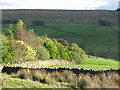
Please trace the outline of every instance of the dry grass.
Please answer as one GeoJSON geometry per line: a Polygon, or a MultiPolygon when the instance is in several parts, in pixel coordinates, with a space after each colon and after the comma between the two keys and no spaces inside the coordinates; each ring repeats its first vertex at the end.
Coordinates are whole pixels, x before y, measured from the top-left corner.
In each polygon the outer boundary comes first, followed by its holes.
{"type": "Polygon", "coordinates": [[[39,82],[51,85],[55,85],[59,87],[60,87],[64,86],[62,87],[78,88],[118,88],[118,87],[120,84],[120,80],[118,78],[118,73],[112,72],[102,73],[93,75],[91,74],[82,74],[82,73],[78,75],[78,76],[71,71],[67,71],[67,70],[60,72],[56,71],[52,72],[47,72],[44,70],[36,70],[22,69],[22,70],[18,72],[15,76],[16,76],[22,79],[26,79],[39,82]]]}
{"type": "Polygon", "coordinates": [[[118,78],[118,74],[116,73],[108,72],[110,73],[103,73],[96,75],[93,76],[89,74],[90,75],[79,75],[79,79],[80,77],[79,81],[81,79],[83,78],[86,82],[85,88],[118,88],[119,85],[118,80],[119,82],[118,78]]]}
{"type": "Polygon", "coordinates": [[[55,59],[53,60],[34,60],[22,62],[14,63],[13,64],[11,63],[6,64],[5,66],[12,67],[21,67],[28,68],[26,67],[33,68],[42,68],[55,65],[62,65],[73,64],[73,62],[70,62],[66,60],[61,60],[55,59]]]}

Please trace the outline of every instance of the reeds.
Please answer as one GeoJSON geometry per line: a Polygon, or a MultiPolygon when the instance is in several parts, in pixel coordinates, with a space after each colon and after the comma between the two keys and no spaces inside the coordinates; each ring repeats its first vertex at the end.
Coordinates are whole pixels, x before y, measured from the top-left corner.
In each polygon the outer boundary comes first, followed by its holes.
{"type": "Polygon", "coordinates": [[[67,70],[59,72],[58,71],[48,72],[44,70],[34,70],[26,69],[22,69],[15,75],[18,77],[22,79],[27,79],[40,82],[43,83],[61,86],[73,88],[118,88],[118,87],[120,84],[120,80],[118,78],[119,74],[116,72],[104,72],[97,74],[93,75],[89,73],[85,74],[79,73],[81,74],[77,75],[71,71],[67,71],[67,70]]]}

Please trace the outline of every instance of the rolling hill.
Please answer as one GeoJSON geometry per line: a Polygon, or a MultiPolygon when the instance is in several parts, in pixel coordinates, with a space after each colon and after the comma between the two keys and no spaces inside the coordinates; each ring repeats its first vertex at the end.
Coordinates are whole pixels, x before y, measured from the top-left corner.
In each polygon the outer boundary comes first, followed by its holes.
{"type": "MultiPolygon", "coordinates": [[[[38,10],[40,9],[30,10],[23,9],[17,10],[12,10],[8,9],[10,10],[2,10],[2,14],[3,20],[9,19],[7,20],[16,19],[21,19],[26,23],[26,27],[27,29],[31,29],[33,28],[35,32],[39,35],[43,35],[47,34],[49,37],[61,39],[60,38],[67,40],[70,43],[76,43],[82,48],[86,51],[87,54],[98,56],[106,58],[118,59],[118,13],[117,11],[101,10],[74,10],[76,11],[70,10],[38,10]],[[38,26],[32,25],[32,21],[34,21],[35,20],[39,20],[45,22],[45,26],[38,26]],[[98,23],[99,20],[103,20],[111,23],[111,25],[107,26],[102,25],[98,23]]],[[[5,28],[7,26],[3,24],[3,28],[5,28]]]]}

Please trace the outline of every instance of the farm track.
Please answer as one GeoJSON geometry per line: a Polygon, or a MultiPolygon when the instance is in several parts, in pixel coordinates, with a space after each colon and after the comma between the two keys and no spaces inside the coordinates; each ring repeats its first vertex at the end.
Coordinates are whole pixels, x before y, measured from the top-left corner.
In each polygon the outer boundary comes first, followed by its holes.
{"type": "Polygon", "coordinates": [[[13,74],[17,74],[19,71],[24,70],[36,71],[40,71],[53,72],[59,72],[70,71],[76,74],[76,75],[83,74],[90,74],[94,75],[103,73],[114,72],[119,74],[120,76],[120,69],[116,69],[106,70],[101,70],[97,71],[93,70],[89,70],[76,68],[71,69],[69,68],[41,68],[33,69],[35,68],[30,68],[16,67],[5,67],[2,69],[2,73],[13,74]]]}

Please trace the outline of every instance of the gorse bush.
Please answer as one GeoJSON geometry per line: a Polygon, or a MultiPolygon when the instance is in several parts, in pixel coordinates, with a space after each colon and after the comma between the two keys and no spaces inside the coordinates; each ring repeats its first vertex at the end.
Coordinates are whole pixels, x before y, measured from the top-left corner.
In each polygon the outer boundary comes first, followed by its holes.
{"type": "Polygon", "coordinates": [[[36,53],[33,49],[22,41],[18,40],[14,42],[14,44],[17,48],[16,49],[16,59],[22,61],[20,60],[24,60],[35,59],[36,53]]]}

